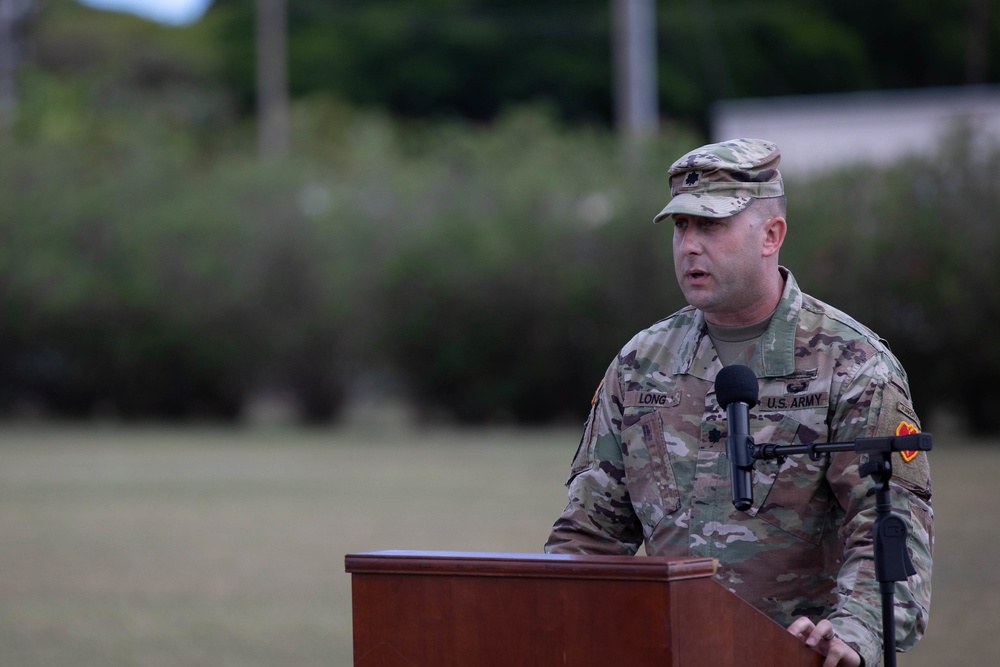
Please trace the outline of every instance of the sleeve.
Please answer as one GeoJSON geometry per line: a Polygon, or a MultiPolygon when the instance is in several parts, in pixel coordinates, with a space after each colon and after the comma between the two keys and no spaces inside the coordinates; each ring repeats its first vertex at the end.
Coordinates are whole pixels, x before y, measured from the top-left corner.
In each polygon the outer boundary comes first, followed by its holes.
{"type": "MultiPolygon", "coordinates": [[[[837,581],[838,605],[829,618],[841,638],[857,650],[868,666],[882,664],[882,647],[881,597],[875,576],[872,531],[876,515],[874,495],[867,495],[872,486],[870,478],[861,478],[857,468],[865,461],[856,455],[845,453],[834,457],[827,476],[836,497],[844,511],[839,537],[844,549],[837,581]]],[[[933,536],[933,514],[931,506],[931,484],[927,452],[905,452],[892,454],[893,475],[890,482],[891,500],[894,512],[906,520],[908,531],[908,549],[917,573],[896,585],[894,620],[897,651],[906,651],[914,646],[926,628],[930,603],[933,536]]],[[[913,409],[905,375],[893,360],[876,359],[876,363],[865,365],[844,392],[833,425],[832,441],[846,442],[861,437],[903,435],[920,431],[920,423],[913,409]]]]}
{"type": "Polygon", "coordinates": [[[587,423],[567,483],[569,502],[553,527],[544,548],[546,553],[624,555],[635,555],[642,542],[641,526],[633,510],[626,482],[620,436],[623,404],[616,364],[612,364],[595,393],[587,423]]]}

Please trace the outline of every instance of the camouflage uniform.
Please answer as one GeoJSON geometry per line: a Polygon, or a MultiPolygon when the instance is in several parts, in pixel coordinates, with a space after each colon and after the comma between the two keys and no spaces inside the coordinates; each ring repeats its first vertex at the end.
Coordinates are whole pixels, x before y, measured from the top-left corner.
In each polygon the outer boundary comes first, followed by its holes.
{"type": "MultiPolygon", "coordinates": [[[[874,576],[871,530],[875,514],[872,480],[858,476],[862,458],[851,452],[835,453],[815,463],[808,455],[789,456],[784,463],[757,461],[753,477],[753,505],[747,512],[736,511],[731,502],[730,467],[725,452],[728,418],[715,399],[714,379],[722,367],[701,311],[688,306],[637,335],[622,349],[598,388],[567,486],[570,503],[554,525],[545,547],[547,553],[635,554],[642,545],[651,556],[718,558],[718,581],[785,627],[799,616],[831,620],[839,637],[853,646],[870,667],[881,663],[881,597],[874,576]]],[[[750,412],[750,431],[756,443],[851,442],[860,437],[912,432],[921,426],[912,408],[905,371],[878,336],[845,314],[801,292],[792,274],[781,268],[785,283],[783,295],[764,335],[737,361],[751,368],[760,380],[760,404],[750,412]]],[[[907,522],[910,533],[908,546],[918,574],[896,585],[896,638],[898,650],[910,649],[925,631],[930,598],[932,532],[931,485],[926,452],[907,461],[894,453],[891,491],[894,508],[907,522]]]]}

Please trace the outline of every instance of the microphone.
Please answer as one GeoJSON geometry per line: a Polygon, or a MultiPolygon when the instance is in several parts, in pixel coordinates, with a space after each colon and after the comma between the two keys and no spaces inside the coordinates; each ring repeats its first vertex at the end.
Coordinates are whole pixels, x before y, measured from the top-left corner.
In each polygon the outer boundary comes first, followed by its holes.
{"type": "Polygon", "coordinates": [[[727,411],[728,431],[726,446],[727,457],[730,461],[733,505],[737,510],[746,511],[752,506],[752,478],[753,462],[750,449],[754,442],[749,434],[749,419],[748,410],[757,405],[759,392],[758,381],[752,370],[743,365],[731,365],[723,368],[718,374],[715,382],[716,394],[719,405],[727,411]]]}

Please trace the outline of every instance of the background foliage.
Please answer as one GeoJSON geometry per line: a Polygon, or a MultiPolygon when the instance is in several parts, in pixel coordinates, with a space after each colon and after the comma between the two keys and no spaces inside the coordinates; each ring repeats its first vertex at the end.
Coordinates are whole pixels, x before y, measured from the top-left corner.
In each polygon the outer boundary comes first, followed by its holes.
{"type": "MultiPolygon", "coordinates": [[[[222,0],[196,25],[173,31],[53,0],[31,29],[32,56],[19,73],[19,111],[0,143],[0,413],[137,418],[238,418],[261,395],[290,395],[307,421],[335,420],[345,400],[367,392],[402,393],[425,415],[469,422],[581,420],[603,368],[631,334],[682,306],[671,268],[669,230],[649,223],[666,199],[665,170],[676,156],[702,142],[699,115],[716,96],[949,83],[962,76],[970,3],[941,3],[921,14],[903,3],[881,3],[870,11],[908,26],[910,38],[938,27],[930,55],[895,61],[850,2],[766,3],[772,11],[748,11],[739,3],[660,3],[663,96],[681,119],[641,147],[622,145],[607,127],[607,3],[434,2],[428,3],[294,1],[291,5],[293,106],[291,158],[262,162],[251,148],[252,24],[248,1],[222,0]]],[[[958,128],[937,155],[881,169],[858,167],[789,183],[791,231],[783,258],[807,291],[848,311],[886,337],[910,371],[921,413],[951,404],[965,411],[972,427],[991,429],[980,416],[998,392],[990,378],[1000,369],[1000,357],[985,332],[1000,310],[997,236],[989,221],[999,202],[995,175],[1000,150],[958,128]]]]}
{"type": "MultiPolygon", "coordinates": [[[[460,117],[489,121],[513,104],[545,102],[561,120],[607,123],[611,120],[611,16],[609,0],[289,0],[290,82],[296,96],[324,92],[356,105],[384,109],[406,117],[460,117]]],[[[690,1],[660,0],[656,3],[660,108],[670,120],[705,130],[705,116],[714,99],[1000,82],[1000,11],[990,11],[990,0],[944,0],[933,3],[844,0],[708,0],[690,1]]],[[[249,114],[254,101],[253,0],[216,0],[204,29],[224,43],[219,64],[221,76],[238,95],[241,109],[249,114]]]]}

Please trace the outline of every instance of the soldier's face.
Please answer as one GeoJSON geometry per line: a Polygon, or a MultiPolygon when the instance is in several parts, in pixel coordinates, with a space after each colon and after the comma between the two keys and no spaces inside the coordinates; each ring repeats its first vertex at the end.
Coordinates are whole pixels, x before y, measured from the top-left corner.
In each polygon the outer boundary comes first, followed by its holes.
{"type": "Polygon", "coordinates": [[[674,214],[673,251],[676,277],[687,302],[703,311],[710,322],[725,326],[736,326],[754,323],[767,316],[769,310],[758,317],[764,279],[767,274],[766,264],[762,260],[762,236],[761,225],[745,212],[725,218],[711,218],[682,214],[674,214]]]}

